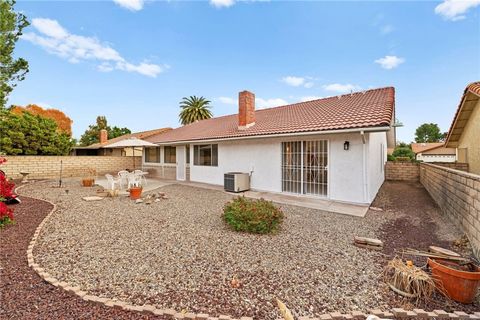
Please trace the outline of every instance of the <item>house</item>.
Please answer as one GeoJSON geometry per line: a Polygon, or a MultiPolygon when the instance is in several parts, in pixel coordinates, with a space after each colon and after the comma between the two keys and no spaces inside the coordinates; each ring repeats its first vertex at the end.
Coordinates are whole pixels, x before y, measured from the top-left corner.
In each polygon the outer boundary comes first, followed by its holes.
{"type": "MultiPolygon", "coordinates": [[[[133,156],[133,152],[132,148],[118,149],[120,148],[109,148],[109,145],[121,141],[125,139],[134,138],[144,139],[154,135],[162,133],[173,129],[169,128],[161,128],[152,130],[139,132],[128,134],[123,135],[112,139],[108,139],[108,135],[107,130],[102,129],[99,133],[99,142],[85,147],[74,147],[72,150],[72,155],[79,156],[133,156]]],[[[135,156],[142,156],[142,148],[135,148],[135,156]]]]}
{"type": "Polygon", "coordinates": [[[142,165],[154,175],[162,178],[193,181],[223,186],[225,172],[249,172],[251,186],[253,190],[293,194],[363,204],[371,203],[384,180],[384,165],[386,160],[388,141],[392,141],[395,97],[394,88],[388,87],[260,110],[255,110],[255,95],[247,90],[239,93],[239,113],[200,121],[150,137],[145,140],[158,144],[157,148],[146,148],[142,165]]]}
{"type": "Polygon", "coordinates": [[[447,148],[443,142],[438,143],[412,143],[412,150],[415,154],[415,158],[420,161],[427,162],[456,162],[456,148],[447,148]]]}
{"type": "Polygon", "coordinates": [[[458,162],[468,163],[470,173],[480,174],[480,88],[480,82],[474,82],[467,86],[462,96],[448,134],[445,145],[450,148],[457,148],[457,156],[458,162]]]}

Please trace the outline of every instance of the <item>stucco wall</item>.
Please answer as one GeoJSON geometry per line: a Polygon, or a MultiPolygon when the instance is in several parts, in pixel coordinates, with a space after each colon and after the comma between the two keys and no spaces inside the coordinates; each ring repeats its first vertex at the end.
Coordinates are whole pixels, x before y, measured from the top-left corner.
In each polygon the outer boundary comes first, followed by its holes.
{"type": "MultiPolygon", "coordinates": [[[[363,163],[363,143],[359,132],[349,134],[336,134],[286,138],[257,139],[222,142],[218,143],[218,167],[196,166],[192,164],[190,168],[190,181],[195,181],[214,184],[223,185],[223,173],[231,171],[252,172],[251,185],[252,189],[276,192],[282,192],[281,179],[281,142],[288,141],[325,139],[329,141],[329,163],[328,168],[329,190],[329,198],[333,200],[360,203],[367,203],[370,199],[364,200],[363,163]],[[345,151],[343,145],[346,140],[350,142],[349,150],[345,151]]],[[[380,177],[372,178],[372,188],[371,197],[374,196],[374,191],[379,182],[380,177]]],[[[194,149],[192,144],[190,151],[194,149]]]]}
{"type": "Polygon", "coordinates": [[[477,258],[480,257],[480,175],[476,175],[453,169],[430,164],[420,164],[420,181],[441,209],[443,213],[460,226],[467,235],[471,243],[477,258]]]}
{"type": "Polygon", "coordinates": [[[416,155],[416,159],[420,161],[429,162],[455,162],[456,160],[456,156],[454,155],[438,155],[424,154],[420,153],[416,155]]]}
{"type": "Polygon", "coordinates": [[[463,133],[459,141],[458,148],[467,148],[466,153],[467,157],[467,161],[469,164],[469,169],[471,173],[480,174],[480,100],[478,101],[463,131],[463,133]]]}
{"type": "Polygon", "coordinates": [[[382,132],[376,133],[368,133],[368,146],[367,161],[368,169],[367,167],[368,195],[368,201],[371,202],[375,197],[378,191],[383,183],[385,179],[385,164],[387,157],[387,135],[382,132]]]}
{"type": "MultiPolygon", "coordinates": [[[[133,169],[133,157],[105,156],[6,156],[7,162],[1,168],[9,177],[16,178],[21,177],[20,172],[26,172],[30,173],[29,178],[39,179],[48,178],[58,178],[60,173],[61,161],[63,165],[62,177],[80,177],[85,174],[85,170],[91,168],[96,170],[98,175],[102,175],[106,173],[113,173],[127,169],[133,169]]],[[[135,157],[135,167],[140,169],[141,163],[141,157],[135,157]]]]}

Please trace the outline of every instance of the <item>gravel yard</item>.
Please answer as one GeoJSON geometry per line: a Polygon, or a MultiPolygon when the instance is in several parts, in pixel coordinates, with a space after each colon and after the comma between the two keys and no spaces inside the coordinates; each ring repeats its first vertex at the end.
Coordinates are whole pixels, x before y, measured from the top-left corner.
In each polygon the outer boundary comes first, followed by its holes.
{"type": "Polygon", "coordinates": [[[370,211],[364,219],[291,206],[281,206],[286,216],[283,228],[277,235],[264,236],[236,233],[229,230],[220,217],[223,204],[232,197],[224,192],[173,184],[160,189],[170,198],[151,205],[137,204],[124,197],[91,202],[82,201],[81,197],[93,194],[92,189],[79,187],[77,182],[70,181],[65,189],[53,188],[53,182],[34,183],[24,188],[21,193],[53,201],[58,204],[59,209],[43,228],[34,251],[36,261],[55,277],[68,282],[96,295],[124,300],[139,304],[152,304],[158,307],[209,313],[214,315],[253,316],[258,319],[277,319],[278,313],[273,300],[278,297],[294,310],[297,315],[317,315],[325,312],[363,310],[389,307],[388,302],[381,293],[384,289],[380,283],[381,265],[375,262],[382,258],[382,253],[357,248],[351,244],[353,235],[373,237],[389,217],[382,212],[370,211]],[[241,288],[232,288],[229,283],[234,275],[241,281],[241,288]]]}

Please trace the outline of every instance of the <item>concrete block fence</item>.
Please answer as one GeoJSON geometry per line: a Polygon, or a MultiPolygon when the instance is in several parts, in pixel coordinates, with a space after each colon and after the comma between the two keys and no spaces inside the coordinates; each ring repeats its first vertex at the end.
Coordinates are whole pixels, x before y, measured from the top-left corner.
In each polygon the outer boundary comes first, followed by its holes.
{"type": "MultiPolygon", "coordinates": [[[[420,175],[420,163],[409,162],[393,161],[388,161],[385,166],[385,176],[386,180],[395,181],[419,181],[420,175]]],[[[468,163],[452,162],[454,163],[442,162],[436,162],[435,165],[441,166],[463,171],[468,172],[469,168],[468,163]]]]}
{"type": "Polygon", "coordinates": [[[134,163],[136,168],[141,168],[141,157],[134,157],[112,156],[6,156],[7,162],[2,165],[1,169],[6,172],[7,176],[14,178],[21,178],[20,172],[26,172],[30,173],[28,178],[39,179],[54,178],[58,178],[60,173],[61,161],[63,164],[63,177],[80,177],[85,174],[85,170],[90,168],[95,169],[98,175],[128,169],[133,169],[134,163]]]}
{"type": "Polygon", "coordinates": [[[425,188],[441,209],[443,213],[447,216],[464,231],[471,243],[476,257],[480,259],[480,175],[477,175],[437,165],[422,163],[420,166],[420,181],[425,188]]]}

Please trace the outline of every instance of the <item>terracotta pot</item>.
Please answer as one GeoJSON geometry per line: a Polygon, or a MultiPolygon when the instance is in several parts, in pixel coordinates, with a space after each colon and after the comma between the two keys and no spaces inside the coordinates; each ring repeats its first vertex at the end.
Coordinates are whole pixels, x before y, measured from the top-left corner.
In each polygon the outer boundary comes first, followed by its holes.
{"type": "Polygon", "coordinates": [[[132,187],[129,189],[130,197],[133,200],[135,200],[140,198],[142,193],[142,187],[132,187]]]}
{"type": "Polygon", "coordinates": [[[87,187],[91,187],[95,184],[94,183],[95,180],[91,178],[85,178],[83,179],[82,180],[82,186],[87,187]]]}
{"type": "Polygon", "coordinates": [[[454,268],[455,266],[459,267],[459,264],[455,262],[444,260],[435,260],[428,258],[428,264],[432,270],[433,278],[440,290],[443,288],[448,296],[454,300],[465,304],[472,303],[474,300],[480,285],[480,267],[475,266],[476,272],[466,271],[462,271],[454,268]]]}

